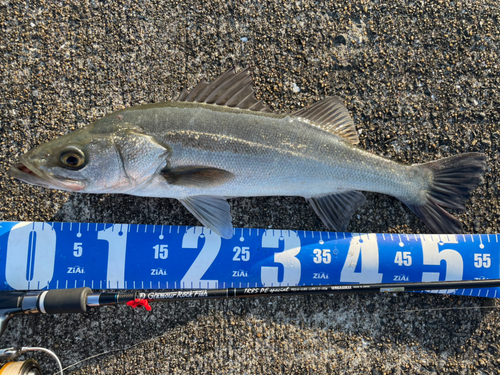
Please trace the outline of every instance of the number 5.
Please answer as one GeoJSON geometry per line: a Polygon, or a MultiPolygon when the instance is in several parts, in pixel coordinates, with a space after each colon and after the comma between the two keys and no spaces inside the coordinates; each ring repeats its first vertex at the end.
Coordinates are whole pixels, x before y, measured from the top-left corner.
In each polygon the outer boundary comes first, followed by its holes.
{"type": "Polygon", "coordinates": [[[73,255],[76,257],[81,257],[83,252],[83,246],[82,248],[83,243],[75,242],[74,244],[73,255]]]}
{"type": "MultiPolygon", "coordinates": [[[[446,261],[445,281],[455,280],[462,280],[463,274],[463,260],[461,256],[457,251],[449,249],[439,251],[439,244],[451,243],[455,244],[458,243],[455,235],[448,235],[446,239],[435,239],[428,236],[422,236],[421,239],[423,254],[423,265],[434,265],[439,266],[442,260],[446,261]]],[[[439,273],[435,272],[422,272],[422,282],[435,281],[439,281],[439,273]]]]}

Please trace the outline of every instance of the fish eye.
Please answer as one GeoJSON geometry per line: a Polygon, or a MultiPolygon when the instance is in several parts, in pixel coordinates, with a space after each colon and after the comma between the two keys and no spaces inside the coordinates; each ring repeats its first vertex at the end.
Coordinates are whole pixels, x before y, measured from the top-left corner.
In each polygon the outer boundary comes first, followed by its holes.
{"type": "Polygon", "coordinates": [[[60,159],[63,165],[68,168],[71,169],[75,170],[79,169],[83,167],[85,163],[85,157],[82,153],[75,150],[71,150],[62,153],[60,159]]]}

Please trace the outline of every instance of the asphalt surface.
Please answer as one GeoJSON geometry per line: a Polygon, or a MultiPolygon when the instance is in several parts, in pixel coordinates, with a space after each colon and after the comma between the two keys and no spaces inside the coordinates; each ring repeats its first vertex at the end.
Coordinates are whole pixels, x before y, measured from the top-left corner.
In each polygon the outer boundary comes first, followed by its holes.
{"type": "MultiPolygon", "coordinates": [[[[489,159],[483,183],[475,191],[460,218],[467,233],[498,233],[500,224],[499,189],[500,53],[500,10],[497,0],[455,1],[280,1],[273,2],[121,1],[0,1],[0,220],[68,221],[187,225],[198,223],[176,200],[120,196],[71,194],[34,187],[10,179],[6,172],[22,153],[44,142],[93,122],[107,113],[132,105],[168,101],[185,86],[192,87],[202,78],[213,79],[232,66],[250,67],[258,96],[279,113],[292,112],[326,96],[336,94],[344,100],[360,132],[360,147],[403,163],[418,163],[464,152],[485,152],[489,159]]],[[[58,352],[65,366],[106,351],[69,369],[75,374],[256,374],[279,373],[316,374],[495,374],[500,373],[498,302],[490,299],[418,294],[382,295],[310,296],[221,301],[176,302],[157,306],[149,313],[122,307],[97,308],[86,315],[31,316],[13,319],[0,342],[0,346],[42,346],[58,352]]],[[[282,197],[231,199],[234,226],[312,230],[326,230],[302,198],[282,197]]],[[[427,233],[427,229],[403,204],[390,197],[367,193],[367,201],[347,227],[354,232],[427,233]]],[[[47,373],[56,370],[50,358],[37,355],[47,373]]]]}

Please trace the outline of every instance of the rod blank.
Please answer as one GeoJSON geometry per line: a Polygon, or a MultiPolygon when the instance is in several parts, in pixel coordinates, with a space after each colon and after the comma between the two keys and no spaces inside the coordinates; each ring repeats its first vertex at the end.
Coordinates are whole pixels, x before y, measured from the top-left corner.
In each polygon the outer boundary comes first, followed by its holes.
{"type": "Polygon", "coordinates": [[[259,287],[243,288],[209,289],[180,290],[170,291],[137,292],[137,297],[143,299],[147,299],[151,301],[162,301],[194,299],[235,298],[241,298],[271,296],[314,294],[364,293],[369,292],[394,292],[435,290],[458,289],[485,288],[500,287],[500,279],[493,279],[489,280],[449,281],[401,283],[358,284],[312,286],[259,287]]]}

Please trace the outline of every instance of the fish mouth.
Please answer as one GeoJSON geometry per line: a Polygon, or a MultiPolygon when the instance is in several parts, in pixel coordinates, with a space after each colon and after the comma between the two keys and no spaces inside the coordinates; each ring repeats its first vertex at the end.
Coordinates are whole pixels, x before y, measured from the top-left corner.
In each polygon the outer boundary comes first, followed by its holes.
{"type": "Polygon", "coordinates": [[[47,188],[63,190],[73,192],[80,191],[85,188],[85,183],[82,181],[65,178],[56,176],[41,170],[25,161],[24,162],[20,162],[12,166],[9,171],[10,176],[14,178],[33,185],[41,186],[47,188]]]}

